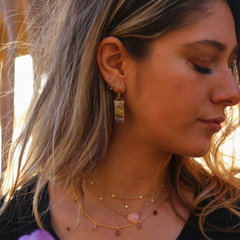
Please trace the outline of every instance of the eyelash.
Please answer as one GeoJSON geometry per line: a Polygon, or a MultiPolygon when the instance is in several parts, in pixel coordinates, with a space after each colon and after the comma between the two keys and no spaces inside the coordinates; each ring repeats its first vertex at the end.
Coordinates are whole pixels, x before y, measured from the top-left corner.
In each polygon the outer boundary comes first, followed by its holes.
{"type": "Polygon", "coordinates": [[[208,68],[204,68],[194,64],[195,69],[196,71],[201,73],[204,74],[211,74],[212,72],[212,70],[208,68]]]}

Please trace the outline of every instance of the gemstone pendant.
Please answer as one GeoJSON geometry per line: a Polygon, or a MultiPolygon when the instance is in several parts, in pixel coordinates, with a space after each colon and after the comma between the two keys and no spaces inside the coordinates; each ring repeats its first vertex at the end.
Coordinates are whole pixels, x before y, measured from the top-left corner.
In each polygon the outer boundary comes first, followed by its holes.
{"type": "Polygon", "coordinates": [[[137,229],[140,230],[141,230],[142,226],[143,225],[139,222],[137,226],[137,229]]]}
{"type": "Polygon", "coordinates": [[[124,121],[124,101],[120,98],[119,98],[114,101],[115,111],[115,120],[117,124],[122,124],[124,121]]]}
{"type": "Polygon", "coordinates": [[[116,230],[115,234],[117,235],[115,236],[120,236],[120,231],[118,230],[116,230]]]}
{"type": "Polygon", "coordinates": [[[155,216],[158,214],[157,210],[154,210],[153,213],[154,217],[155,216]]]}
{"type": "Polygon", "coordinates": [[[140,217],[139,213],[131,213],[127,215],[127,220],[132,223],[136,223],[139,222],[140,217]]]}

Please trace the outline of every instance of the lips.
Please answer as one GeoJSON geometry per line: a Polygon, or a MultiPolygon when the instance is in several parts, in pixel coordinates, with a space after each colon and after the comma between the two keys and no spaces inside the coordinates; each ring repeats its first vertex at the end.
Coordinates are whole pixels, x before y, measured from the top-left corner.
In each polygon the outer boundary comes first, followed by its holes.
{"type": "Polygon", "coordinates": [[[202,122],[209,128],[214,132],[219,132],[221,129],[221,123],[224,122],[225,118],[223,117],[219,117],[217,118],[207,119],[199,120],[202,122]]]}

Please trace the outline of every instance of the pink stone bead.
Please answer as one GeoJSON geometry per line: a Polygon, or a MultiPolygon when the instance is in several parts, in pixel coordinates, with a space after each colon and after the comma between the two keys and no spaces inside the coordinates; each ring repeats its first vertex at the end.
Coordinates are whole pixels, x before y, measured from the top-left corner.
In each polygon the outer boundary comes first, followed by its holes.
{"type": "Polygon", "coordinates": [[[139,213],[131,213],[127,215],[127,218],[129,222],[133,223],[137,223],[139,221],[140,217],[139,213]]]}
{"type": "Polygon", "coordinates": [[[97,225],[94,225],[93,230],[96,230],[97,229],[97,225]]]}
{"type": "Polygon", "coordinates": [[[138,223],[137,228],[139,230],[143,229],[142,228],[142,224],[140,223],[138,223]]]}

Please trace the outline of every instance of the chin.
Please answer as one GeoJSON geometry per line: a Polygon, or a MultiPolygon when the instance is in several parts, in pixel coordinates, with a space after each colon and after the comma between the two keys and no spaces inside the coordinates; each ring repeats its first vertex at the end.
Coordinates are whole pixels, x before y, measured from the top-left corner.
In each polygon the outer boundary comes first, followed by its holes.
{"type": "Polygon", "coordinates": [[[187,156],[187,157],[200,158],[204,156],[208,153],[208,151],[204,151],[206,152],[192,154],[187,156]]]}
{"type": "Polygon", "coordinates": [[[210,149],[210,144],[206,146],[201,145],[201,149],[198,144],[198,146],[195,146],[197,145],[191,147],[191,148],[186,149],[182,154],[177,154],[179,155],[189,157],[197,157],[197,158],[205,156],[209,151],[210,149]]]}

